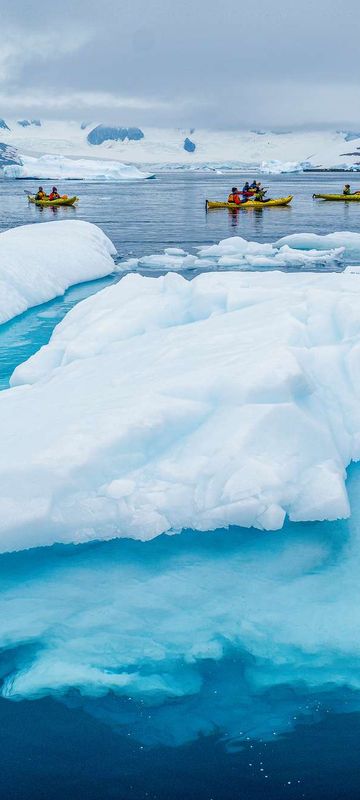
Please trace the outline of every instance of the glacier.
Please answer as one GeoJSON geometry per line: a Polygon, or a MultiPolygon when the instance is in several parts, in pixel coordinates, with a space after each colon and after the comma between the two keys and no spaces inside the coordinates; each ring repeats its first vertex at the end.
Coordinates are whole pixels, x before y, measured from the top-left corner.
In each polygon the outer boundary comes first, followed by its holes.
{"type": "Polygon", "coordinates": [[[205,530],[237,525],[265,530],[281,530],[286,517],[294,521],[333,520],[349,516],[349,503],[345,485],[345,468],[360,457],[360,420],[359,387],[360,351],[359,272],[336,274],[284,273],[276,272],[204,273],[189,281],[174,272],[156,279],[133,274],[75,306],[56,328],[48,345],[16,369],[10,382],[13,388],[0,394],[0,479],[0,549],[4,551],[60,542],[127,537],[145,540],[186,528],[205,530]]]}
{"type": "Polygon", "coordinates": [[[48,301],[62,294],[72,285],[110,275],[114,269],[113,257],[116,252],[114,246],[100,228],[88,222],[75,220],[64,220],[21,226],[0,233],[0,325],[34,306],[48,301]]]}
{"type": "Polygon", "coordinates": [[[116,161],[89,159],[74,159],[59,155],[50,155],[46,154],[39,157],[20,155],[21,164],[14,163],[3,166],[2,172],[4,177],[10,179],[22,179],[26,178],[60,180],[97,180],[124,181],[143,180],[153,177],[152,173],[142,171],[135,166],[116,161]]]}
{"type": "Polygon", "coordinates": [[[268,131],[196,129],[196,150],[188,153],[184,148],[184,142],[187,137],[192,141],[192,131],[188,128],[176,128],[146,127],[142,130],[117,126],[92,125],[91,137],[95,144],[88,142],[89,124],[82,128],[78,120],[42,120],[40,128],[33,124],[24,128],[14,119],[3,125],[2,139],[26,155],[36,157],[45,153],[77,158],[92,156],[95,150],[102,160],[114,160],[141,165],[146,164],[204,164],[229,163],[237,167],[240,160],[247,168],[258,170],[262,162],[271,163],[295,164],[310,163],[312,167],[350,169],[359,161],[359,153],[346,154],[348,133],[328,129],[320,130],[268,131]]]}

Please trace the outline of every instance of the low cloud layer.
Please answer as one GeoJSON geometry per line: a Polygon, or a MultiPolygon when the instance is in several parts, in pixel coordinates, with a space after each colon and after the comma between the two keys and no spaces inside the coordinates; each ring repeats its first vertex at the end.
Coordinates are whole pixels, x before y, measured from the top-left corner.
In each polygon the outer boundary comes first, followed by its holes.
{"type": "Polygon", "coordinates": [[[116,0],[63,2],[60,7],[52,5],[35,7],[26,0],[20,0],[2,15],[2,51],[0,55],[0,116],[32,113],[46,117],[78,118],[84,115],[97,120],[127,124],[225,127],[332,125],[359,125],[357,71],[351,56],[357,54],[360,10],[357,0],[349,0],[344,7],[327,1],[261,0],[251,6],[243,3],[223,5],[211,0],[176,0],[170,5],[167,0],[122,0],[120,5],[116,0]]]}

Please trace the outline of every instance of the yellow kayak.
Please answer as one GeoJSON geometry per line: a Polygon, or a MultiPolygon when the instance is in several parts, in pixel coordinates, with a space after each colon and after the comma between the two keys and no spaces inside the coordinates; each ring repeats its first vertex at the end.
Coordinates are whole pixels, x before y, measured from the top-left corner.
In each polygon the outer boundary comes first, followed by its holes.
{"type": "Polygon", "coordinates": [[[34,196],[28,194],[28,199],[30,203],[33,203],[39,206],[72,206],[75,202],[79,200],[79,198],[75,196],[70,198],[60,198],[56,200],[51,200],[47,199],[41,200],[36,200],[34,196]]]}
{"type": "Polygon", "coordinates": [[[293,196],[287,196],[289,197],[271,199],[266,202],[257,201],[253,200],[249,200],[239,205],[234,203],[211,201],[206,199],[206,209],[225,209],[223,208],[234,209],[250,208],[261,209],[267,207],[281,206],[285,206],[289,204],[293,198],[293,196]]]}
{"type": "Polygon", "coordinates": [[[351,201],[360,202],[360,193],[358,194],[352,194],[348,195],[340,194],[313,194],[313,199],[319,199],[331,201],[343,201],[347,202],[351,201]]]}

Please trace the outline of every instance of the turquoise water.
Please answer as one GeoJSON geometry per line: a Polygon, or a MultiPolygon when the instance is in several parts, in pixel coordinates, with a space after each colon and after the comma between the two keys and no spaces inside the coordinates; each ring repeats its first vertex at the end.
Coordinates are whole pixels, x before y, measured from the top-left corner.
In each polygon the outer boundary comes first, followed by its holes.
{"type": "MultiPolygon", "coordinates": [[[[4,680],[15,671],[25,673],[41,653],[50,652],[55,643],[74,655],[82,641],[89,647],[99,629],[105,631],[104,652],[140,652],[138,659],[126,667],[130,676],[136,670],[142,678],[154,675],[192,688],[166,701],[155,693],[151,701],[144,696],[82,696],[75,686],[66,696],[17,701],[0,700],[0,765],[3,797],[7,800],[112,800],[224,800],[301,799],[352,800],[360,797],[358,766],[360,743],[359,692],[348,686],[356,684],[360,638],[356,623],[350,628],[347,659],[339,644],[350,619],[356,619],[357,605],[359,524],[356,516],[349,522],[288,526],[279,534],[264,535],[241,529],[201,534],[189,531],[175,537],[163,536],[146,544],[124,541],[39,549],[0,556],[0,598],[2,622],[23,630],[0,654],[0,675],[4,680]],[[194,658],[192,664],[176,656],[176,634],[182,624],[185,641],[191,639],[196,620],[224,631],[233,615],[244,622],[246,636],[226,640],[221,658],[194,658]],[[267,659],[256,657],[256,646],[247,646],[249,625],[263,621],[256,616],[257,601],[264,594],[280,628],[292,609],[294,628],[305,644],[286,653],[286,625],[280,638],[269,635],[266,623],[261,637],[269,637],[267,659]],[[306,643],[306,629],[314,619],[330,632],[317,661],[306,643]],[[157,651],[166,620],[168,634],[157,651]],[[148,658],[149,641],[154,644],[154,657],[148,658]],[[285,653],[291,666],[282,673],[285,653]],[[310,684],[307,657],[315,678],[310,684]]],[[[204,197],[222,197],[234,176],[160,175],[157,180],[139,185],[73,185],[82,198],[78,209],[42,212],[24,202],[22,182],[0,184],[0,228],[64,218],[81,218],[99,224],[114,240],[120,256],[143,255],[176,244],[192,252],[197,245],[214,242],[234,233],[263,242],[297,231],[360,230],[360,207],[317,204],[310,199],[315,187],[325,191],[341,184],[340,175],[284,176],[267,180],[273,194],[287,194],[297,186],[294,207],[253,214],[204,213],[204,197]]],[[[12,370],[49,340],[54,327],[74,304],[119,278],[115,276],[74,287],[62,297],[29,311],[0,328],[0,388],[6,389],[12,370]]],[[[359,488],[358,468],[351,469],[351,505],[356,508],[359,488]]],[[[91,650],[91,666],[97,666],[96,651],[91,650]]]]}
{"type": "Polygon", "coordinates": [[[71,288],[61,297],[40,306],[31,309],[0,327],[0,390],[8,388],[10,376],[17,365],[23,362],[49,341],[54,328],[63,318],[68,311],[77,303],[100,290],[119,278],[116,276],[111,276],[107,278],[82,284],[71,288]]]}

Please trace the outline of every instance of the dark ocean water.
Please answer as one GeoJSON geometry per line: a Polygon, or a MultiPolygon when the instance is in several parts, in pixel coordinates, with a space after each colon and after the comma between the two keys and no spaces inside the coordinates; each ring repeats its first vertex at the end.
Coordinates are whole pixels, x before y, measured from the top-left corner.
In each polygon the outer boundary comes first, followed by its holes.
{"type": "MultiPolygon", "coordinates": [[[[356,673],[356,657],[351,665],[340,659],[330,679],[310,685],[305,681],[306,659],[294,656],[287,676],[260,689],[249,676],[268,674],[269,665],[259,660],[239,642],[232,642],[221,659],[204,658],[195,664],[196,687],[171,699],[149,698],[108,695],[104,697],[82,696],[75,686],[66,697],[47,696],[31,700],[0,700],[0,747],[1,797],[7,800],[147,800],[277,800],[288,799],[349,800],[360,798],[360,702],[357,690],[348,688],[348,675],[356,673]]],[[[269,606],[279,580],[288,580],[288,601],[302,603],[302,595],[294,592],[295,577],[305,578],[303,600],[316,586],[317,574],[328,582],[328,612],[326,620],[315,592],[305,613],[318,616],[320,627],[334,611],[343,569],[348,570],[353,532],[345,523],[289,526],[284,533],[266,537],[247,531],[201,535],[192,532],[144,544],[119,542],[45,549],[0,556],[0,602],[3,624],[21,629],[15,646],[9,634],[9,644],[0,655],[0,675],[5,680],[15,672],[25,673],[36,660],[36,654],[51,648],[58,631],[63,645],[77,617],[90,613],[89,597],[104,586],[110,587],[106,602],[99,604],[100,626],[109,631],[108,618],[116,612],[120,618],[112,633],[121,636],[125,612],[130,629],[128,649],[142,636],[158,644],[159,618],[168,618],[172,636],[177,627],[179,610],[189,641],[194,624],[193,598],[199,588],[211,590],[212,575],[223,575],[224,588],[228,579],[226,566],[250,557],[260,584],[269,594],[269,606]],[[119,605],[118,586],[129,587],[129,596],[138,585],[140,605],[119,605]],[[68,609],[60,591],[73,583],[77,588],[78,607],[68,609]],[[179,609],[169,602],[169,577],[180,582],[179,609]],[[318,555],[315,565],[302,567],[302,553],[314,547],[318,555]],[[189,567],[202,577],[191,583],[189,567]],[[147,600],[157,580],[156,590],[148,609],[147,600]],[[42,619],[49,608],[52,615],[44,626],[42,619]],[[19,618],[11,621],[14,607],[19,618]]],[[[82,197],[77,209],[40,210],[26,203],[27,182],[0,182],[0,230],[17,225],[60,219],[85,219],[100,225],[115,243],[120,257],[149,254],[177,245],[191,252],[195,247],[237,234],[263,243],[294,232],[328,233],[337,230],[360,231],[360,205],[315,203],[312,198],[313,191],[333,191],[344,183],[345,175],[298,175],[263,178],[271,195],[295,194],[292,207],[232,214],[225,211],[204,214],[205,199],[223,199],[233,183],[241,183],[245,176],[171,173],[141,184],[102,184],[64,183],[59,190],[82,197]]],[[[119,277],[71,288],[64,297],[30,311],[0,329],[0,386],[5,389],[13,369],[48,340],[55,325],[74,304],[119,277]]],[[[234,595],[246,623],[252,612],[239,571],[239,586],[234,595]]],[[[155,671],[156,658],[150,663],[143,652],[136,667],[143,677],[155,671]]],[[[189,665],[180,661],[176,667],[180,686],[186,677],[189,665]]],[[[276,656],[268,649],[273,672],[282,668],[281,654],[276,656]]],[[[328,658],[336,660],[330,643],[323,657],[325,675],[328,658]]],[[[283,608],[276,608],[277,620],[288,613],[286,599],[283,608]]],[[[165,656],[158,674],[169,679],[165,656]]],[[[109,632],[104,648],[116,647],[109,632]]],[[[71,647],[77,648],[82,628],[77,639],[71,639],[71,647]]],[[[334,628],[334,653],[338,632],[334,628]]],[[[360,650],[360,638],[352,644],[360,650]]]]}

